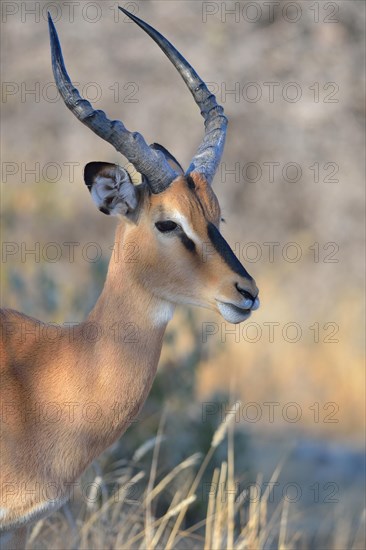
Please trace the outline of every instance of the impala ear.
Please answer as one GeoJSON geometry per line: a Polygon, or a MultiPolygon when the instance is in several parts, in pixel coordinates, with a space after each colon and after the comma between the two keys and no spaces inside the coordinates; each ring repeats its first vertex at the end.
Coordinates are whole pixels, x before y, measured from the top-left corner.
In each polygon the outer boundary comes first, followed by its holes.
{"type": "Polygon", "coordinates": [[[131,180],[130,176],[126,170],[119,166],[114,164],[102,162],[91,162],[86,165],[84,169],[84,180],[91,194],[92,198],[100,211],[108,215],[127,215],[136,209],[138,202],[136,189],[131,180]]]}
{"type": "Polygon", "coordinates": [[[180,174],[184,174],[183,168],[182,168],[180,164],[175,158],[166,148],[161,145],[157,143],[154,143],[149,146],[153,149],[161,151],[164,155],[168,163],[174,170],[180,174]]]}

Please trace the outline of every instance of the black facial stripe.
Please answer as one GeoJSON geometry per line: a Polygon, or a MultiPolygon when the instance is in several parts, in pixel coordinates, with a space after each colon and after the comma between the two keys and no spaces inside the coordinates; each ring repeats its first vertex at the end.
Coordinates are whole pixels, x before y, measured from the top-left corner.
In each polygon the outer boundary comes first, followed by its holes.
{"type": "Polygon", "coordinates": [[[209,222],[208,225],[208,235],[215,249],[220,255],[227,265],[237,274],[250,280],[252,280],[252,278],[235,255],[226,241],[222,236],[218,230],[213,224],[209,222]]]}
{"type": "Polygon", "coordinates": [[[182,231],[179,235],[181,241],[187,250],[191,252],[195,252],[196,248],[195,243],[182,231]]]}

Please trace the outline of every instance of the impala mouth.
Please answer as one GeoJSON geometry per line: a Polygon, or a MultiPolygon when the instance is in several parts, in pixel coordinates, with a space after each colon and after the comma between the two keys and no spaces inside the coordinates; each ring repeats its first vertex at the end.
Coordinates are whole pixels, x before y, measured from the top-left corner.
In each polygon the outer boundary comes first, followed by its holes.
{"type": "Polygon", "coordinates": [[[235,305],[231,303],[221,302],[223,301],[216,300],[219,311],[226,321],[235,324],[242,322],[246,320],[250,317],[252,311],[258,309],[259,305],[259,300],[257,297],[252,304],[250,308],[246,308],[235,305]]]}

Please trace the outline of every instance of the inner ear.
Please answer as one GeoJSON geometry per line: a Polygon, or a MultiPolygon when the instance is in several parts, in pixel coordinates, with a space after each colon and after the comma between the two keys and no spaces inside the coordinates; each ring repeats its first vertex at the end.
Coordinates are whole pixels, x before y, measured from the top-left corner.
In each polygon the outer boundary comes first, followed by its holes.
{"type": "Polygon", "coordinates": [[[154,143],[149,146],[152,148],[161,151],[164,155],[167,161],[171,167],[179,173],[183,175],[184,173],[183,169],[180,164],[175,158],[166,148],[161,145],[157,143],[154,143]]]}
{"type": "Polygon", "coordinates": [[[115,164],[100,162],[91,162],[86,165],[84,171],[84,180],[91,194],[93,200],[101,212],[108,215],[127,215],[136,209],[138,202],[136,189],[131,180],[129,173],[123,168],[115,164]]]}

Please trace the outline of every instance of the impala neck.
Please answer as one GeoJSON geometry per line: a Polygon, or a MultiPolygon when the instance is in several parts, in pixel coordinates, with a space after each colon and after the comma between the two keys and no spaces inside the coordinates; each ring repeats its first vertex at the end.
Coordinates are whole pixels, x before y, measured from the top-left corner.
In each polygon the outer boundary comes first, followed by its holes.
{"type": "MultiPolygon", "coordinates": [[[[93,309],[88,316],[87,321],[100,324],[112,335],[115,328],[114,323],[119,324],[119,328],[123,331],[123,324],[133,323],[135,330],[141,334],[141,345],[147,339],[154,342],[158,336],[163,336],[166,326],[174,311],[174,305],[154,295],[152,291],[144,286],[135,276],[136,266],[134,262],[138,260],[138,254],[124,256],[123,251],[125,227],[121,223],[116,232],[116,243],[118,243],[118,252],[113,252],[111,258],[106,279],[103,290],[93,309]],[[134,269],[130,269],[133,264],[134,269]]],[[[132,327],[124,327],[128,332],[132,332],[132,327]]],[[[125,340],[118,339],[120,343],[127,342],[127,335],[125,340]]]]}
{"type": "MultiPolygon", "coordinates": [[[[112,403],[120,404],[124,412],[114,427],[116,431],[123,431],[136,415],[144,402],[151,387],[157,368],[166,326],[174,311],[174,305],[156,297],[133,278],[131,263],[112,254],[107,276],[103,290],[95,306],[89,315],[85,324],[94,323],[100,333],[95,343],[88,352],[88,361],[92,364],[94,392],[104,408],[111,407],[112,403]]],[[[124,237],[124,226],[117,228],[116,242],[122,244],[124,237]]]]}

